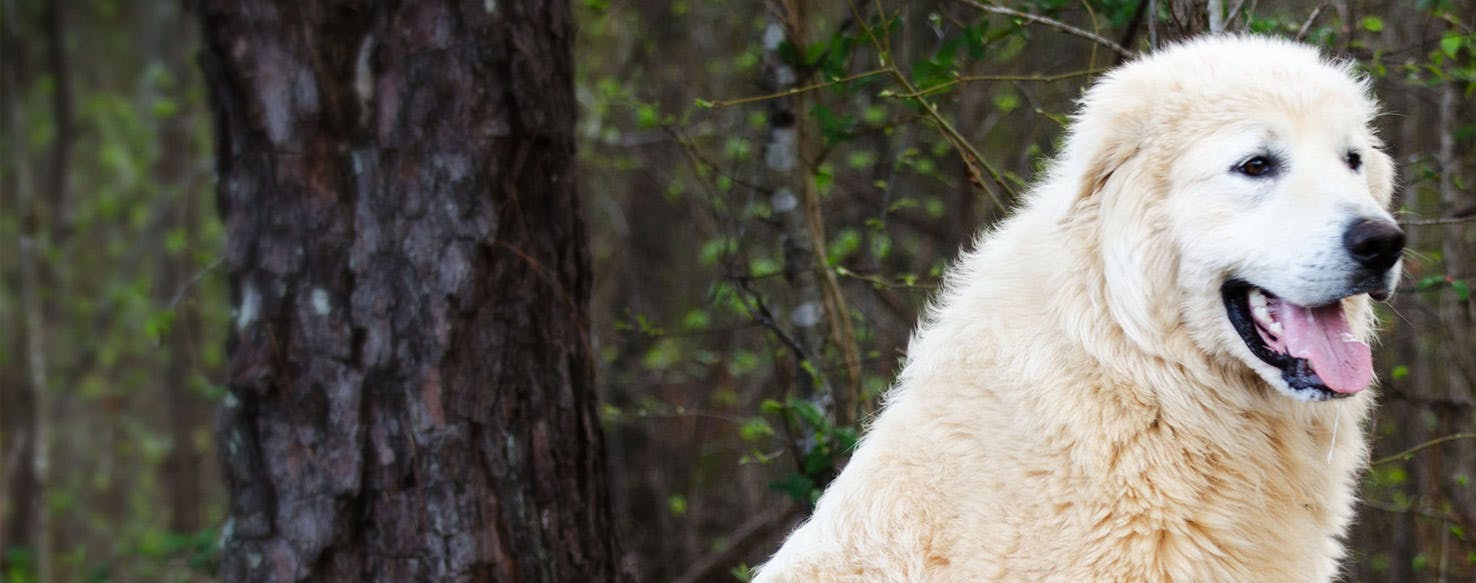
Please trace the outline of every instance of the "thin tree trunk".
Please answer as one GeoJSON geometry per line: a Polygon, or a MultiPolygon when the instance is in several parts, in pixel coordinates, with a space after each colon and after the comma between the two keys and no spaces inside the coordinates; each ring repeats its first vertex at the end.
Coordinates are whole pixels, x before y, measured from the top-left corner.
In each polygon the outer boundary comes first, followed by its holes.
{"type": "Polygon", "coordinates": [[[42,285],[49,280],[40,261],[41,246],[55,241],[63,233],[69,192],[70,152],[73,136],[69,67],[65,51],[65,32],[61,5],[50,2],[43,13],[47,51],[47,64],[56,86],[51,103],[55,132],[44,186],[50,201],[49,216],[41,211],[42,204],[33,191],[24,184],[18,188],[22,218],[22,234],[18,245],[21,283],[21,307],[26,329],[26,353],[32,402],[31,467],[35,488],[27,502],[33,506],[34,522],[31,537],[34,546],[37,582],[48,583],[55,580],[54,559],[55,526],[48,502],[51,490],[50,469],[51,461],[52,401],[49,384],[44,316],[51,313],[43,295],[42,285]]]}
{"type": "MultiPolygon", "coordinates": [[[[764,150],[765,175],[761,183],[771,188],[771,209],[781,222],[786,277],[793,283],[794,292],[786,316],[802,351],[800,379],[803,397],[817,401],[837,425],[854,426],[859,411],[860,361],[845,299],[826,258],[824,226],[816,187],[808,166],[805,122],[808,98],[802,94],[768,100],[768,133],[764,150]],[[825,349],[827,334],[840,355],[846,375],[844,383],[835,383],[826,372],[825,349]]],[[[768,16],[763,38],[763,87],[770,92],[782,92],[802,84],[801,73],[784,61],[780,50],[784,41],[795,47],[806,46],[804,3],[796,0],[771,0],[766,4],[768,16]]]]}
{"type": "MultiPolygon", "coordinates": [[[[792,326],[793,335],[798,344],[796,357],[802,370],[798,375],[800,397],[819,401],[826,410],[833,410],[834,402],[823,360],[825,305],[816,266],[816,249],[806,221],[805,190],[810,177],[801,154],[802,126],[805,113],[804,95],[769,100],[767,106],[768,122],[761,182],[769,188],[771,209],[782,225],[781,241],[786,277],[793,289],[792,298],[786,307],[784,321],[776,324],[792,326]]],[[[762,42],[764,53],[761,85],[766,92],[782,92],[799,85],[798,72],[781,56],[781,48],[786,41],[798,47],[804,43],[791,41],[799,15],[791,12],[792,2],[772,0],[766,3],[767,17],[762,42]]]]}
{"type": "Polygon", "coordinates": [[[1207,28],[1210,33],[1219,34],[1225,32],[1225,17],[1223,0],[1207,0],[1206,5],[1207,28]]]}
{"type": "Polygon", "coordinates": [[[21,287],[21,306],[26,328],[26,354],[32,405],[30,460],[33,487],[30,498],[21,503],[32,505],[33,529],[29,534],[34,547],[38,582],[48,583],[54,579],[51,560],[53,536],[52,515],[48,508],[50,451],[51,403],[48,386],[44,328],[42,324],[40,289],[41,274],[38,264],[38,240],[42,235],[34,195],[22,185],[19,196],[24,215],[22,234],[18,244],[21,287]]]}
{"type": "MultiPolygon", "coordinates": [[[[52,110],[55,135],[45,187],[51,200],[49,212],[50,222],[50,237],[54,245],[59,246],[66,240],[71,228],[70,182],[71,168],[70,164],[72,145],[76,138],[72,99],[72,85],[69,60],[66,49],[66,30],[63,10],[65,2],[47,2],[44,14],[45,21],[48,64],[55,86],[52,96],[52,110]]],[[[44,306],[50,315],[50,306],[44,306]]]]}
{"type": "MultiPolygon", "coordinates": [[[[182,295],[200,269],[195,258],[199,243],[198,231],[202,220],[192,175],[198,162],[193,147],[191,120],[170,116],[158,121],[154,131],[158,134],[159,153],[152,172],[154,183],[166,191],[175,203],[174,217],[168,224],[177,225],[182,235],[182,248],[162,254],[159,285],[155,294],[162,307],[173,311],[173,320],[164,340],[167,352],[164,375],[161,380],[159,398],[162,403],[162,425],[167,428],[172,447],[162,466],[162,484],[169,503],[169,529],[176,533],[193,533],[204,526],[203,512],[206,494],[201,471],[206,456],[194,444],[193,433],[207,409],[199,394],[191,388],[198,348],[194,345],[201,336],[199,309],[192,296],[182,295]]],[[[141,9],[138,33],[146,44],[147,61],[161,63],[173,79],[186,80],[188,63],[165,31],[178,30],[185,22],[178,6],[168,2],[161,2],[141,9]]],[[[155,96],[149,96],[145,102],[152,102],[155,96]]]]}
{"type": "MultiPolygon", "coordinates": [[[[0,378],[0,434],[3,438],[3,490],[0,494],[0,520],[0,572],[9,572],[12,567],[9,550],[14,546],[29,544],[34,534],[33,527],[38,509],[36,503],[36,480],[33,472],[35,395],[29,364],[5,372],[0,378]]],[[[8,140],[14,171],[5,173],[0,189],[0,199],[15,206],[5,208],[19,217],[31,217],[31,177],[26,145],[27,127],[22,95],[18,88],[27,86],[15,65],[0,68],[0,97],[5,109],[4,139],[8,140]]],[[[0,49],[17,62],[26,61],[14,19],[10,17],[0,22],[0,49]]],[[[32,310],[18,310],[17,325],[7,332],[7,346],[21,347],[25,360],[29,362],[31,326],[26,316],[32,310]]],[[[14,275],[14,287],[23,292],[35,283],[23,270],[14,275]]],[[[15,240],[8,242],[20,250],[29,232],[22,229],[15,240]]],[[[0,8],[8,14],[15,14],[15,2],[5,2],[0,8]]],[[[29,301],[23,294],[22,301],[29,301]]]]}
{"type": "Polygon", "coordinates": [[[1195,36],[1210,31],[1209,0],[1169,0],[1169,18],[1160,37],[1160,42],[1170,42],[1195,36]]]}
{"type": "Polygon", "coordinates": [[[200,0],[206,47],[203,62],[216,116],[219,187],[235,316],[220,440],[231,499],[220,569],[225,581],[609,581],[617,578],[588,332],[589,257],[574,172],[572,17],[567,3],[531,1],[385,3],[200,0]]]}

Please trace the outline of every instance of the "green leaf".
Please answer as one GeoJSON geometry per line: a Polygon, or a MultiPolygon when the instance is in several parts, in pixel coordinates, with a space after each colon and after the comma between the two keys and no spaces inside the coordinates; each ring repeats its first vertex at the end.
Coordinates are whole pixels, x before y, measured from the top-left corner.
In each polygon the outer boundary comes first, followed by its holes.
{"type": "Polygon", "coordinates": [[[804,470],[807,476],[822,476],[830,471],[834,464],[834,460],[829,451],[824,448],[817,447],[806,453],[804,463],[804,470]]]}
{"type": "Polygon", "coordinates": [[[705,310],[699,309],[692,309],[683,317],[683,327],[689,330],[701,330],[707,328],[711,323],[709,315],[705,310]]]}
{"type": "Polygon", "coordinates": [[[675,516],[682,516],[686,514],[688,507],[687,500],[683,495],[677,494],[672,494],[668,500],[668,507],[671,513],[675,516]]]}
{"type": "Polygon", "coordinates": [[[739,429],[740,437],[746,441],[754,441],[775,435],[775,431],[765,418],[761,417],[753,417],[746,421],[739,429]]]}
{"type": "Polygon", "coordinates": [[[784,405],[778,401],[773,399],[764,399],[760,405],[760,411],[766,413],[773,414],[777,414],[784,411],[784,405]]]}
{"type": "Polygon", "coordinates": [[[815,116],[824,139],[827,145],[850,140],[853,136],[857,121],[853,116],[839,115],[823,105],[817,105],[812,108],[812,112],[815,116]]]}
{"type": "Polygon", "coordinates": [[[696,107],[704,109],[710,109],[714,107],[714,103],[708,100],[700,98],[696,98],[694,103],[696,107]]]}
{"type": "Polygon", "coordinates": [[[1460,300],[1465,301],[1469,301],[1471,297],[1471,292],[1469,284],[1464,280],[1452,280],[1450,283],[1452,289],[1460,300]]]}
{"type": "Polygon", "coordinates": [[[156,344],[161,341],[162,337],[168,333],[171,327],[176,313],[172,310],[165,309],[153,313],[149,315],[144,324],[146,335],[150,337],[156,344]]]}
{"type": "Polygon", "coordinates": [[[861,246],[861,237],[859,232],[854,229],[846,228],[839,231],[828,247],[827,252],[827,259],[831,265],[835,265],[856,252],[861,246]]]}
{"type": "Polygon", "coordinates": [[[862,169],[872,167],[878,160],[878,156],[876,152],[871,150],[858,150],[848,154],[846,160],[846,165],[853,169],[862,169]]]}
{"type": "Polygon", "coordinates": [[[637,122],[639,127],[643,129],[650,129],[660,125],[660,115],[655,106],[647,104],[642,104],[637,109],[637,122]]]}
{"type": "Polygon", "coordinates": [[[835,176],[833,166],[828,163],[824,163],[817,168],[813,176],[813,180],[818,193],[825,194],[829,192],[834,183],[835,176]]]}
{"type": "Polygon", "coordinates": [[[795,500],[800,502],[809,503],[811,499],[811,494],[815,487],[814,482],[807,476],[797,473],[793,473],[788,475],[784,481],[774,482],[770,483],[770,488],[776,490],[781,491],[785,493],[795,500]]]}
{"type": "Polygon", "coordinates": [[[1409,372],[1409,366],[1400,364],[1394,367],[1391,372],[1391,378],[1396,381],[1400,380],[1408,376],[1409,372]]]}
{"type": "Polygon", "coordinates": [[[985,55],[985,30],[989,21],[982,21],[978,24],[963,28],[963,35],[969,56],[973,59],[982,59],[985,55]]]}
{"type": "Polygon", "coordinates": [[[1010,113],[1019,107],[1020,103],[1020,98],[1013,93],[1007,92],[997,95],[993,100],[995,107],[1004,113],[1010,113]]]}
{"type": "Polygon", "coordinates": [[[714,265],[720,259],[737,251],[737,241],[726,237],[718,237],[703,244],[699,251],[699,261],[704,265],[714,265]]]}
{"type": "Polygon", "coordinates": [[[160,118],[166,118],[174,116],[179,111],[179,106],[173,101],[167,98],[160,98],[154,101],[152,108],[153,115],[160,118]]]}
{"type": "Polygon", "coordinates": [[[167,251],[172,254],[176,254],[185,248],[186,242],[186,235],[184,230],[180,228],[175,228],[166,233],[164,246],[167,251]]]}
{"type": "Polygon", "coordinates": [[[1417,290],[1428,290],[1439,286],[1446,282],[1446,277],[1442,275],[1430,275],[1417,280],[1416,285],[1417,290]]]}
{"type": "Polygon", "coordinates": [[[822,430],[828,427],[824,414],[816,404],[808,401],[796,399],[792,399],[789,403],[790,409],[803,421],[812,428],[822,430]]]}
{"type": "Polygon", "coordinates": [[[910,70],[910,75],[917,89],[924,90],[953,81],[954,75],[951,56],[938,55],[933,58],[917,61],[912,64],[910,70]]]}
{"type": "Polygon", "coordinates": [[[1440,41],[1441,50],[1447,57],[1455,58],[1463,41],[1462,36],[1452,33],[1444,35],[1440,41]]]}
{"type": "Polygon", "coordinates": [[[1373,32],[1378,32],[1384,29],[1384,24],[1381,18],[1374,16],[1369,16],[1362,19],[1361,24],[1364,29],[1373,32]]]}
{"type": "Polygon", "coordinates": [[[852,427],[838,427],[834,429],[833,433],[838,449],[843,452],[849,452],[854,450],[859,440],[859,436],[857,430],[852,427]]]}

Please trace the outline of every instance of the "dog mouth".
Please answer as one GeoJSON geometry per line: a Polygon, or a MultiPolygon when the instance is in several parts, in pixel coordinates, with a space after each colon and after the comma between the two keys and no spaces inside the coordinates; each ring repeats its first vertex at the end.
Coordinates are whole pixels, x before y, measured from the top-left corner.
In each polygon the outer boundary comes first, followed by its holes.
{"type": "Polygon", "coordinates": [[[1322,306],[1308,307],[1295,304],[1242,280],[1229,280],[1222,288],[1222,297],[1231,323],[1253,355],[1280,371],[1283,379],[1294,394],[1312,400],[1325,400],[1347,397],[1366,389],[1372,381],[1373,373],[1370,347],[1351,333],[1341,301],[1337,300],[1322,306]]]}

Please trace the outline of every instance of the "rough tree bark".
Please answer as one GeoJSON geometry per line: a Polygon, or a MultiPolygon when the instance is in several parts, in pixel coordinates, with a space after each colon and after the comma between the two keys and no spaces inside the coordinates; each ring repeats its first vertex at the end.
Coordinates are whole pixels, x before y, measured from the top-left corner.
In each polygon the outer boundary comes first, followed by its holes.
{"type": "Polygon", "coordinates": [[[220,573],[225,581],[606,581],[617,578],[587,330],[590,265],[574,172],[572,15],[566,2],[533,0],[341,2],[197,0],[207,46],[202,59],[216,120],[219,205],[227,231],[227,257],[235,314],[219,440],[231,499],[220,573]]]}

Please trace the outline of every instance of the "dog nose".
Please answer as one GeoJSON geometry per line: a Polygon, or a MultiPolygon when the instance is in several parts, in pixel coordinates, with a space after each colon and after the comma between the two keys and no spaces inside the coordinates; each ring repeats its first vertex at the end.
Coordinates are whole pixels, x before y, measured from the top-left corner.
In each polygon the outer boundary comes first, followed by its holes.
{"type": "Polygon", "coordinates": [[[1405,234],[1398,226],[1385,220],[1365,219],[1354,223],[1344,232],[1343,241],[1346,250],[1359,264],[1370,270],[1381,271],[1388,269],[1400,258],[1405,242],[1405,234]]]}

